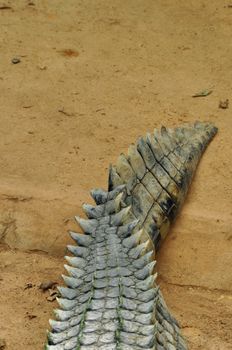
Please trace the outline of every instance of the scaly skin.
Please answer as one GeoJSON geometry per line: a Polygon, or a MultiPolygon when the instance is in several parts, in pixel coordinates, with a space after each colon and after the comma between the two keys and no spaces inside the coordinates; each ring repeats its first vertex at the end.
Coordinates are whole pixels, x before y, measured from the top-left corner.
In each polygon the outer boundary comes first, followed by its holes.
{"type": "Polygon", "coordinates": [[[65,257],[69,264],[65,266],[70,276],[63,276],[66,287],[59,287],[61,296],[58,300],[61,309],[55,311],[57,321],[50,320],[51,330],[48,334],[47,350],[95,350],[140,350],[186,350],[187,346],[181,335],[178,323],[170,314],[157,284],[156,279],[154,255],[167,233],[169,226],[175,218],[185,196],[201,154],[216,132],[216,128],[207,123],[195,123],[194,125],[168,130],[162,127],[160,132],[156,130],[154,134],[139,139],[136,145],[130,146],[127,156],[121,155],[115,167],[111,167],[109,178],[109,191],[93,190],[92,194],[97,206],[83,205],[84,209],[89,219],[76,218],[85,234],[71,232],[71,236],[78,245],[67,247],[73,256],[65,257]]]}

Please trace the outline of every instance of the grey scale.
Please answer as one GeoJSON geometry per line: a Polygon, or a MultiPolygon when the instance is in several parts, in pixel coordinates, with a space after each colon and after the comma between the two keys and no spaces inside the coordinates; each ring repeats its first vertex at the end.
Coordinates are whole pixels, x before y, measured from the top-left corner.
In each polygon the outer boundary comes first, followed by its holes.
{"type": "Polygon", "coordinates": [[[54,311],[56,320],[50,320],[51,329],[48,333],[48,339],[44,349],[51,350],[153,350],[187,350],[187,345],[182,336],[179,324],[169,312],[156,280],[155,263],[155,254],[166,235],[183,202],[198,162],[204,150],[217,131],[215,127],[208,123],[197,122],[193,125],[186,125],[172,129],[163,128],[138,139],[136,144],[130,146],[127,155],[121,154],[115,166],[110,167],[108,191],[97,189],[91,192],[97,206],[82,205],[88,219],[75,218],[85,234],[70,232],[71,236],[76,244],[67,248],[72,256],[66,256],[68,276],[63,276],[66,287],[58,287],[61,297],[57,299],[60,308],[54,311]]]}

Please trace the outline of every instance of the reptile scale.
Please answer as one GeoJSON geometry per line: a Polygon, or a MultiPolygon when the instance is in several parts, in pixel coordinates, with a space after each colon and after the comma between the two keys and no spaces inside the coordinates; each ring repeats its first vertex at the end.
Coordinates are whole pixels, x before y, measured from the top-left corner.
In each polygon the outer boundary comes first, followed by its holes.
{"type": "Polygon", "coordinates": [[[58,287],[61,296],[58,300],[60,309],[55,310],[55,320],[50,320],[50,329],[45,350],[142,350],[186,350],[187,346],[181,334],[180,327],[178,323],[168,310],[156,280],[155,263],[155,253],[159,248],[179,210],[185,197],[198,162],[204,150],[217,131],[213,124],[197,122],[193,125],[186,125],[172,129],[163,127],[159,130],[155,129],[153,134],[148,134],[129,147],[127,155],[120,155],[115,166],[110,166],[108,191],[97,189],[90,191],[97,205],[82,205],[88,219],[75,218],[85,234],[70,232],[72,238],[78,244],[67,247],[72,256],[66,256],[68,276],[63,276],[66,287],[58,287]]]}

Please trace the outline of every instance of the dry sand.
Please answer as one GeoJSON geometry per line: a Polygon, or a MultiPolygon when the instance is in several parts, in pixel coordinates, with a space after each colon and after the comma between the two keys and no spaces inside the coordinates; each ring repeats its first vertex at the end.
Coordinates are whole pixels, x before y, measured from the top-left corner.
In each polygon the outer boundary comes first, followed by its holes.
{"type": "Polygon", "coordinates": [[[231,139],[232,131],[231,105],[228,109],[219,109],[219,101],[231,98],[232,64],[232,10],[229,1],[137,0],[33,1],[20,0],[0,2],[1,41],[0,94],[1,123],[0,154],[0,286],[1,292],[0,315],[0,338],[5,340],[7,350],[38,350],[43,348],[48,320],[57,302],[47,302],[48,292],[43,293],[37,288],[41,282],[48,279],[60,281],[66,244],[70,241],[66,230],[75,227],[72,216],[82,214],[81,206],[83,202],[91,202],[89,190],[94,187],[106,187],[107,181],[108,165],[139,136],[163,124],[170,127],[195,120],[211,121],[219,127],[219,132],[203,156],[182,212],[158,255],[159,281],[170,309],[183,326],[183,331],[188,340],[190,349],[219,350],[232,349],[232,185],[231,139]],[[206,97],[192,98],[193,94],[211,87],[213,93],[206,97]],[[19,58],[21,63],[13,64],[11,58],[19,58]],[[31,282],[31,288],[24,288],[31,282]]]}

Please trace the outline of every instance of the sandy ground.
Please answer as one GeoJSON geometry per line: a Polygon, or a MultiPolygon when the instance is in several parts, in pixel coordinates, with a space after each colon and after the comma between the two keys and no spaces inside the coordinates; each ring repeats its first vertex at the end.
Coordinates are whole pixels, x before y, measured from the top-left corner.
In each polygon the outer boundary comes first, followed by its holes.
{"type": "Polygon", "coordinates": [[[182,325],[191,350],[232,350],[232,229],[232,184],[231,139],[232,131],[231,106],[227,109],[219,109],[219,101],[231,98],[232,62],[232,10],[229,1],[139,0],[31,1],[19,0],[0,2],[0,62],[0,134],[0,290],[0,344],[5,341],[7,349],[17,350],[42,349],[49,318],[56,303],[47,301],[48,293],[38,290],[39,283],[48,279],[60,281],[66,244],[70,241],[66,230],[75,227],[72,216],[82,213],[81,206],[83,202],[91,202],[89,190],[94,187],[106,187],[108,165],[139,136],[163,124],[169,127],[198,119],[214,122],[219,128],[219,133],[204,154],[182,212],[158,255],[159,280],[168,305],[182,325]],[[193,94],[211,87],[213,93],[206,97],[192,98],[193,94]],[[12,64],[12,58],[20,58],[20,63],[12,64]]]}

